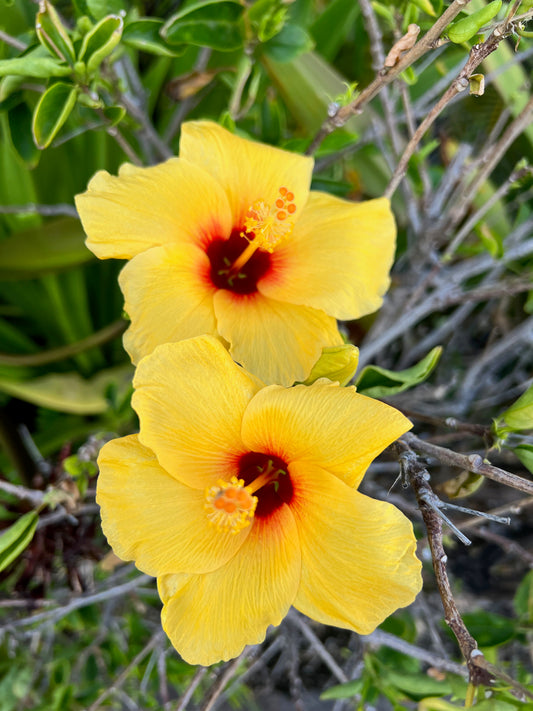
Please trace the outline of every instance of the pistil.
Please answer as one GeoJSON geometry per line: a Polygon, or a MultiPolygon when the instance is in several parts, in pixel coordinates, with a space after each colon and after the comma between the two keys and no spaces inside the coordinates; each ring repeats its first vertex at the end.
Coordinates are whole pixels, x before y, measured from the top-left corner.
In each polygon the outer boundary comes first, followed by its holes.
{"type": "Polygon", "coordinates": [[[272,206],[262,200],[258,200],[250,206],[244,220],[244,231],[241,232],[241,236],[248,240],[249,244],[228,270],[228,276],[236,275],[240,270],[251,258],[258,248],[271,253],[285,239],[289,236],[292,231],[294,224],[289,218],[296,212],[296,206],[294,202],[294,194],[285,187],[280,187],[278,196],[272,206]]]}

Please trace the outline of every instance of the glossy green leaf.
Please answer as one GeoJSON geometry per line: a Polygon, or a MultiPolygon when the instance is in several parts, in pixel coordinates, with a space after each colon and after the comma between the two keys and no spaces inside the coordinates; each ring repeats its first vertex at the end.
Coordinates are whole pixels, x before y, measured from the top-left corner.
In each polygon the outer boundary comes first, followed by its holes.
{"type": "Polygon", "coordinates": [[[76,103],[77,90],[73,85],[59,82],[49,87],[39,101],[33,114],[32,131],[36,147],[43,149],[49,146],[71,113],[76,103]]]}
{"type": "Polygon", "coordinates": [[[72,414],[89,415],[102,414],[108,410],[109,404],[106,395],[106,391],[114,382],[125,388],[129,387],[133,373],[133,368],[129,365],[124,365],[102,371],[90,379],[84,379],[77,373],[73,372],[47,375],[23,382],[17,382],[4,378],[0,378],[0,391],[30,403],[49,409],[72,414]]]}
{"type": "Polygon", "coordinates": [[[151,18],[144,18],[129,24],[124,28],[122,36],[122,41],[126,44],[139,50],[152,54],[160,56],[177,56],[179,51],[169,46],[163,39],[160,33],[164,23],[163,20],[151,18]]]}
{"type": "Polygon", "coordinates": [[[23,515],[13,524],[6,530],[0,534],[0,571],[2,571],[22,553],[32,540],[38,523],[38,515],[36,511],[32,511],[23,515]]]}
{"type": "Polygon", "coordinates": [[[279,62],[288,62],[297,56],[313,49],[314,43],[311,37],[300,26],[292,24],[286,24],[280,32],[262,46],[262,50],[272,59],[279,62]]]}
{"type": "Polygon", "coordinates": [[[405,370],[396,372],[373,365],[365,366],[356,381],[358,392],[376,398],[389,396],[415,386],[427,379],[437,364],[442,352],[442,347],[438,346],[433,349],[420,361],[415,365],[405,370]]]}
{"type": "Polygon", "coordinates": [[[9,238],[0,241],[0,279],[5,280],[27,278],[33,278],[49,272],[53,272],[82,264],[94,259],[93,254],[85,247],[85,235],[78,219],[66,217],[47,222],[41,226],[12,234],[9,238]]]}
{"type": "Polygon", "coordinates": [[[72,65],[75,60],[74,48],[67,31],[59,15],[52,4],[47,0],[40,0],[39,11],[36,17],[36,29],[37,35],[40,41],[48,50],[51,54],[56,56],[72,65]]]}
{"type": "Polygon", "coordinates": [[[87,71],[90,76],[94,73],[104,59],[109,56],[120,41],[123,29],[123,21],[120,16],[110,15],[98,22],[84,37],[77,60],[85,62],[87,71]]]}
{"type": "Polygon", "coordinates": [[[0,60],[0,76],[16,76],[40,78],[59,77],[67,76],[72,71],[70,67],[62,63],[58,60],[47,57],[34,56],[32,53],[28,55],[11,59],[0,60]]]}
{"type": "Polygon", "coordinates": [[[187,6],[171,17],[164,25],[161,32],[162,36],[172,45],[190,44],[208,47],[222,51],[231,51],[239,49],[243,43],[241,32],[238,22],[243,12],[243,6],[235,0],[204,0],[187,6]]]}

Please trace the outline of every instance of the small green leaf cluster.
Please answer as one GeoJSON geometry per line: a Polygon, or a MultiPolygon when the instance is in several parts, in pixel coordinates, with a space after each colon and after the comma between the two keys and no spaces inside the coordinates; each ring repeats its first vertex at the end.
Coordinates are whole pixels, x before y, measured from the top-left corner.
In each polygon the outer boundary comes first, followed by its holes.
{"type": "Polygon", "coordinates": [[[35,21],[35,34],[39,43],[30,46],[18,57],[0,60],[0,76],[4,77],[0,86],[0,100],[4,102],[29,79],[48,79],[48,85],[40,97],[33,111],[32,124],[33,137],[37,147],[42,150],[50,145],[71,114],[77,104],[100,110],[110,108],[100,96],[99,88],[101,64],[111,55],[121,39],[123,27],[123,18],[117,15],[109,15],[94,23],[84,15],[73,29],[69,29],[49,0],[42,0],[35,21]]]}
{"type": "Polygon", "coordinates": [[[495,447],[504,446],[512,451],[527,469],[533,473],[533,443],[527,433],[533,432],[533,385],[531,385],[512,405],[493,421],[492,430],[496,440],[495,447]]]}

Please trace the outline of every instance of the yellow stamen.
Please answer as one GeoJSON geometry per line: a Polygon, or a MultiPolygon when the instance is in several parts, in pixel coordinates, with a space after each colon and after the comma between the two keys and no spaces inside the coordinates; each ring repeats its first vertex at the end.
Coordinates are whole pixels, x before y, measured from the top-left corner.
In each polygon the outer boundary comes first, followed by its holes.
{"type": "Polygon", "coordinates": [[[250,524],[253,519],[258,500],[244,485],[244,481],[233,476],[229,482],[218,480],[217,485],[206,489],[206,501],[205,505],[208,520],[217,526],[219,530],[229,530],[235,534],[250,524]]]}
{"type": "Polygon", "coordinates": [[[249,525],[253,520],[258,500],[253,494],[264,486],[277,481],[279,474],[287,474],[284,470],[274,467],[270,460],[265,470],[259,469],[260,473],[249,485],[244,486],[244,479],[238,479],[234,476],[227,482],[223,480],[218,480],[217,485],[206,489],[206,501],[205,506],[208,520],[220,530],[230,530],[234,535],[249,525]]]}
{"type": "Polygon", "coordinates": [[[250,206],[244,219],[244,231],[240,234],[251,242],[230,268],[230,273],[237,273],[247,262],[255,252],[259,248],[270,253],[285,239],[291,234],[294,225],[292,221],[286,218],[295,213],[297,208],[294,202],[294,194],[285,187],[280,187],[279,196],[271,205],[262,200],[258,200],[250,206]]]}

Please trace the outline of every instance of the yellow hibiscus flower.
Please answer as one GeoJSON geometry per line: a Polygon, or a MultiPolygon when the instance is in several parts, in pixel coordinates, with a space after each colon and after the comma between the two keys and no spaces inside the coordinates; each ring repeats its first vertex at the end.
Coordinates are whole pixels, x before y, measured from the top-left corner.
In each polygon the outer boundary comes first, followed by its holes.
{"type": "Polygon", "coordinates": [[[140,419],[140,433],[109,442],[100,450],[97,494],[104,532],[118,557],[134,561],[139,569],[156,577],[163,604],[162,625],[175,647],[188,663],[207,665],[239,655],[245,645],[263,641],[268,625],[278,625],[292,606],[318,621],[368,634],[397,608],[410,604],[421,588],[420,563],[415,555],[415,540],[410,522],[395,506],[358,493],[357,488],[369,463],[412,424],[394,408],[323,379],[310,386],[265,386],[235,363],[217,339],[207,336],[161,345],[139,363],[135,377],[133,403],[140,419]]]}
{"type": "Polygon", "coordinates": [[[395,246],[395,223],[386,198],[356,204],[309,189],[313,159],[237,137],[213,122],[202,121],[183,124],[179,157],[146,169],[123,164],[117,178],[102,170],[91,179],[86,192],[76,197],[76,205],[88,238],[87,245],[99,258],[129,258],[119,278],[131,324],[123,342],[135,364],[158,345],[204,334],[218,335],[228,344],[233,358],[267,383],[289,384],[305,380],[324,347],[342,344],[335,319],[354,319],[378,309],[388,285],[395,246]]]}

